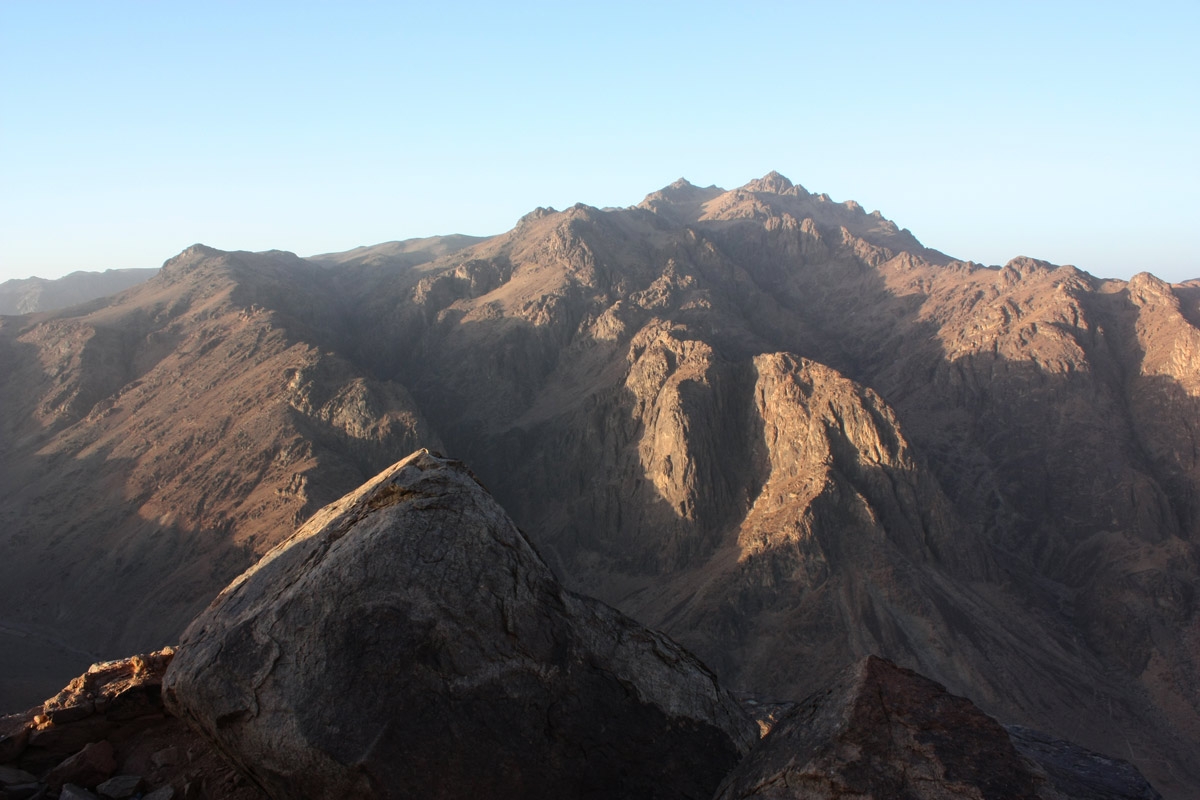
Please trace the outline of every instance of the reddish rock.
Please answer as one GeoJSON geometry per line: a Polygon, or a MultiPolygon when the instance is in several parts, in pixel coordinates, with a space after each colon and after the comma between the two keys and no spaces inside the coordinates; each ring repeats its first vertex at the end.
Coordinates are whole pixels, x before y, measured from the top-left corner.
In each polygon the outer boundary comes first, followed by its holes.
{"type": "Polygon", "coordinates": [[[65,760],[44,776],[43,781],[53,788],[59,788],[68,783],[77,784],[86,788],[93,788],[113,775],[117,768],[112,744],[106,740],[87,745],[78,753],[65,760]]]}

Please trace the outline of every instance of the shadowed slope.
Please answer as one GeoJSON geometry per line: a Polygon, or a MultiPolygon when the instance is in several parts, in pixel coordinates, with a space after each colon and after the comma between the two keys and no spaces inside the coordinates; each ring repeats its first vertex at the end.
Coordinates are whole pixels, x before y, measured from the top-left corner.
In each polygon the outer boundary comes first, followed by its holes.
{"type": "MultiPolygon", "coordinates": [[[[437,443],[402,386],[366,377],[348,362],[313,344],[314,328],[336,340],[339,309],[321,296],[320,270],[288,254],[227,254],[197,246],[167,263],[159,277],[107,304],[48,317],[6,321],[1,331],[4,351],[16,366],[1,388],[7,426],[2,446],[0,525],[7,557],[0,566],[0,620],[36,633],[47,629],[93,656],[114,656],[169,641],[224,583],[311,511],[416,444],[437,443]]],[[[47,686],[64,680],[55,670],[39,676],[47,686]]],[[[61,669],[68,676],[80,664],[65,663],[61,669]]]]}

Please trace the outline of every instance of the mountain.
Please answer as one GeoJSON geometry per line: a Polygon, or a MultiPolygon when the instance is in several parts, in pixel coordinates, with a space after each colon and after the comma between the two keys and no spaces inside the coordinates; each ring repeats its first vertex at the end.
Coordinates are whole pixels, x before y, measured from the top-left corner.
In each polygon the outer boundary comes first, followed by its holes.
{"type": "Polygon", "coordinates": [[[146,650],[145,643],[175,640],[184,621],[207,605],[216,588],[250,564],[288,528],[417,445],[438,443],[402,386],[364,376],[343,358],[312,343],[314,330],[336,326],[350,311],[336,300],[328,272],[291,254],[228,255],[197,245],[166,263],[158,276],[132,292],[54,316],[0,319],[0,359],[7,377],[0,387],[3,408],[2,522],[8,563],[0,587],[0,632],[15,642],[25,638],[41,656],[28,664],[44,683],[49,677],[40,664],[55,662],[64,642],[92,657],[146,650]],[[305,281],[311,295],[292,294],[291,285],[305,281]],[[323,476],[310,485],[314,469],[323,476]]]}
{"type": "Polygon", "coordinates": [[[308,260],[332,267],[350,264],[380,267],[411,267],[430,261],[437,257],[452,254],[482,241],[484,237],[476,237],[461,235],[448,235],[389,242],[376,245],[359,247],[343,252],[309,256],[308,260]]]}
{"type": "Polygon", "coordinates": [[[808,696],[861,657],[875,653],[927,675],[996,716],[1130,759],[1169,798],[1200,792],[1200,687],[1197,603],[1200,475],[1200,287],[1139,275],[1129,282],[1100,280],[1072,267],[1018,257],[1002,268],[963,262],[929,248],[882,215],[808,191],[775,173],[731,191],[676,182],[628,209],[535,209],[506,234],[483,240],[421,240],[307,260],[285,253],[224,253],[197,245],[168,262],[157,277],[119,297],[44,316],[1,319],[0,449],[0,636],[31,654],[5,669],[5,697],[29,703],[53,690],[85,663],[64,648],[115,657],[168,644],[221,587],[314,511],[419,446],[435,448],[468,462],[568,586],[600,598],[691,648],[732,688],[788,700],[808,696]]]}
{"type": "Polygon", "coordinates": [[[10,280],[0,283],[0,315],[15,315],[54,310],[76,305],[113,294],[144,282],[152,277],[159,270],[130,268],[126,269],[111,269],[100,272],[76,271],[58,279],[50,280],[36,277],[10,280]]]}

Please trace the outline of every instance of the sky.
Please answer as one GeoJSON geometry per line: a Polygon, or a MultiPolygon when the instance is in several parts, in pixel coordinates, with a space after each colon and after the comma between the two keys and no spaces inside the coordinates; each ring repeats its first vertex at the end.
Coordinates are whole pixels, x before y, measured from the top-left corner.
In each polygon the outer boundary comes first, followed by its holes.
{"type": "Polygon", "coordinates": [[[876,3],[739,2],[467,3],[281,2],[191,3],[0,0],[0,280],[127,267],[154,267],[197,241],[225,250],[281,249],[309,255],[416,236],[501,233],[538,206],[628,206],[678,178],[732,189],[775,169],[810,190],[879,210],[930,246],[960,258],[996,265],[1022,254],[1122,279],[1145,269],[1173,282],[1200,276],[1200,2],[876,3]]]}

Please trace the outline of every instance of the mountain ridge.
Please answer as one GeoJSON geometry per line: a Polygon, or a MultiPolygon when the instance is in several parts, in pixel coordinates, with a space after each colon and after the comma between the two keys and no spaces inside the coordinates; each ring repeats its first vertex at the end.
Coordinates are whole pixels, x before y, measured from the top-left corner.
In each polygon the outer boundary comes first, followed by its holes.
{"type": "Polygon", "coordinates": [[[88,302],[129,288],[147,280],[156,273],[158,269],[142,268],[108,269],[102,272],[90,271],[76,271],[57,279],[35,277],[8,280],[0,283],[0,314],[16,315],[55,310],[88,302]]]}

